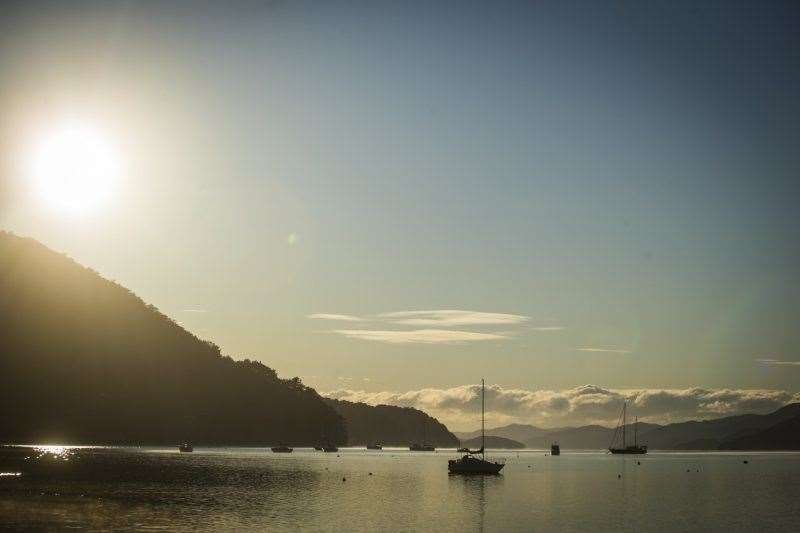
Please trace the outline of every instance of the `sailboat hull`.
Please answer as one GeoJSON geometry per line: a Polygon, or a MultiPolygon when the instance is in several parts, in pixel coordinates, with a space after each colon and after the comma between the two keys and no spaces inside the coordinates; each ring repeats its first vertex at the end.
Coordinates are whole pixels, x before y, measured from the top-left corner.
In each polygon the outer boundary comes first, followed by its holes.
{"type": "Polygon", "coordinates": [[[461,459],[448,461],[448,471],[450,474],[473,475],[498,475],[505,465],[501,463],[491,462],[466,456],[461,459]]]}
{"type": "Polygon", "coordinates": [[[613,454],[647,454],[647,448],[645,447],[630,446],[626,448],[609,448],[609,452],[613,454]]]}

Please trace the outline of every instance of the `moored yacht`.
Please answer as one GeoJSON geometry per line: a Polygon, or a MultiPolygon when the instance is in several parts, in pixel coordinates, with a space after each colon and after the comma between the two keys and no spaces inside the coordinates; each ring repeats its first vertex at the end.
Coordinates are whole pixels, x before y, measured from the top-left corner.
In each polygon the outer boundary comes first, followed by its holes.
{"type": "Polygon", "coordinates": [[[189,443],[183,443],[179,445],[179,451],[185,453],[193,452],[193,445],[189,443]]]}
{"type": "Polygon", "coordinates": [[[451,474],[461,474],[494,475],[499,474],[505,463],[487,461],[485,451],[485,383],[483,378],[481,382],[482,387],[481,391],[482,413],[481,441],[482,445],[479,450],[472,451],[468,450],[462,458],[448,461],[448,472],[451,474]],[[480,454],[480,458],[476,457],[480,454]]]}
{"type": "Polygon", "coordinates": [[[423,422],[423,443],[413,443],[409,445],[409,451],[417,451],[432,452],[436,450],[435,446],[427,443],[427,418],[423,422]]]}
{"type": "Polygon", "coordinates": [[[281,446],[272,447],[271,450],[274,453],[291,453],[293,452],[293,448],[283,445],[279,445],[281,446]]]}
{"type": "Polygon", "coordinates": [[[628,445],[626,439],[626,408],[627,402],[624,400],[620,420],[613,436],[611,444],[608,449],[611,454],[647,454],[647,446],[638,445],[638,417],[636,420],[634,427],[634,441],[633,445],[628,445]],[[614,446],[619,434],[621,434],[621,447],[616,447],[614,446]]]}

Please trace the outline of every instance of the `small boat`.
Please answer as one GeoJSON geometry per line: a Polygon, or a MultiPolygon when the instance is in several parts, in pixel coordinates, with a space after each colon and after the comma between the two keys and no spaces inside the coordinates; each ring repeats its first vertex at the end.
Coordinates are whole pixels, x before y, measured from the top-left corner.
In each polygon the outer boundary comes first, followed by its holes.
{"type": "Polygon", "coordinates": [[[422,444],[418,443],[413,443],[409,445],[409,450],[413,451],[434,452],[436,449],[434,445],[427,443],[427,416],[423,421],[423,440],[422,444]]]}
{"type": "Polygon", "coordinates": [[[327,444],[322,447],[322,451],[331,453],[332,452],[338,452],[339,450],[337,446],[333,444],[327,444]]]}
{"type": "Polygon", "coordinates": [[[180,444],[178,448],[180,452],[186,453],[193,452],[193,445],[189,443],[182,443],[184,444],[180,444]]]}
{"type": "Polygon", "coordinates": [[[551,455],[554,456],[559,456],[560,454],[560,447],[558,443],[553,443],[551,446],[551,455]]]}
{"type": "Polygon", "coordinates": [[[459,447],[461,448],[457,448],[456,451],[458,453],[467,453],[470,451],[469,448],[463,447],[459,447]]]}
{"type": "Polygon", "coordinates": [[[487,461],[485,451],[485,383],[482,378],[482,393],[481,397],[482,403],[482,445],[480,449],[475,451],[467,451],[462,458],[448,461],[448,470],[449,474],[476,475],[498,475],[505,465],[504,463],[487,461]],[[480,458],[473,456],[480,455],[480,458]]]}
{"type": "Polygon", "coordinates": [[[287,446],[281,445],[280,446],[272,447],[271,450],[274,453],[291,453],[293,452],[293,448],[287,446]]]}
{"type": "Polygon", "coordinates": [[[611,444],[608,449],[611,454],[647,454],[647,446],[642,446],[638,445],[638,417],[636,420],[634,427],[634,445],[628,445],[626,439],[626,408],[627,402],[624,400],[620,420],[613,436],[611,444]],[[616,448],[614,445],[619,434],[621,434],[621,446],[616,448]]]}
{"type": "Polygon", "coordinates": [[[371,444],[367,444],[366,449],[371,450],[382,450],[382,444],[378,443],[373,443],[371,444]]]}
{"type": "Polygon", "coordinates": [[[323,451],[323,447],[321,446],[314,446],[314,450],[319,451],[323,451]]]}

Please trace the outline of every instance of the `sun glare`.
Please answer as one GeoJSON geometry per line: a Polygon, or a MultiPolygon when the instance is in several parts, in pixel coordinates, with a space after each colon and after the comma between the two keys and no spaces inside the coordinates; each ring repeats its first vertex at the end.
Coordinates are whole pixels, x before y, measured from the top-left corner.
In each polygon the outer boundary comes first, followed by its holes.
{"type": "Polygon", "coordinates": [[[48,204],[59,209],[75,213],[84,213],[100,206],[110,197],[118,176],[119,168],[117,154],[108,140],[95,131],[84,127],[68,127],[54,132],[43,139],[34,152],[32,159],[32,175],[36,188],[48,204]]]}

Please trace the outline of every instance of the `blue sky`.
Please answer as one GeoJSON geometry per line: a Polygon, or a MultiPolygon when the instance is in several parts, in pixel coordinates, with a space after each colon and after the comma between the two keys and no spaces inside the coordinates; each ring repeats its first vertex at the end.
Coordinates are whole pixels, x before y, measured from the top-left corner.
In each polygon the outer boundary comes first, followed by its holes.
{"type": "Polygon", "coordinates": [[[797,391],[800,365],[778,364],[798,361],[798,184],[798,7],[792,3],[548,2],[241,2],[222,7],[211,2],[12,4],[0,20],[0,106],[5,157],[0,226],[34,237],[125,285],[231,355],[261,359],[284,375],[299,375],[322,390],[357,389],[370,393],[458,387],[485,378],[506,388],[565,390],[591,383],[618,389],[698,387],[797,391]],[[114,196],[98,212],[66,215],[44,207],[25,181],[24,153],[42,134],[64,120],[80,121],[104,132],[122,154],[123,172],[114,196]],[[359,321],[309,317],[321,314],[347,315],[359,321]],[[382,315],[405,312],[412,325],[382,315]],[[517,317],[491,319],[476,312],[517,317]]]}

